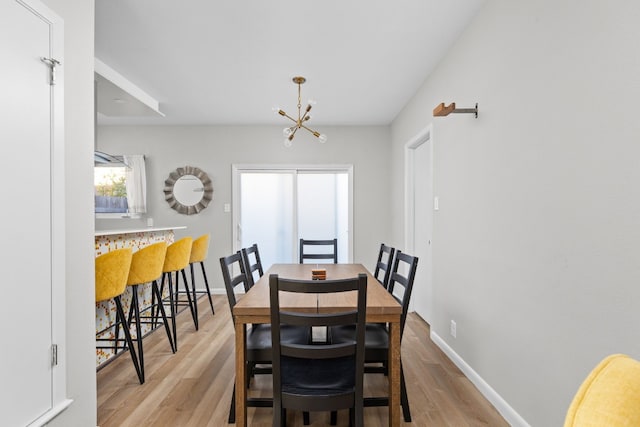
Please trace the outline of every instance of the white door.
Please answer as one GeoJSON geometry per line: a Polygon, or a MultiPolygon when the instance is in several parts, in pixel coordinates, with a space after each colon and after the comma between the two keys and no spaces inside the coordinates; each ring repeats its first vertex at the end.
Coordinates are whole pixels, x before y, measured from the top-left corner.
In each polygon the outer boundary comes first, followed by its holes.
{"type": "Polygon", "coordinates": [[[62,218],[53,210],[64,203],[60,188],[60,171],[54,172],[55,156],[53,107],[56,103],[53,97],[50,65],[40,58],[51,59],[54,43],[53,23],[30,6],[37,2],[6,0],[0,3],[0,44],[3,57],[2,78],[2,95],[0,99],[0,156],[3,160],[3,176],[9,177],[2,189],[4,203],[2,207],[3,243],[4,248],[0,263],[0,269],[3,273],[3,307],[0,311],[0,327],[4,343],[0,366],[0,376],[3,384],[0,390],[0,416],[3,425],[27,425],[49,412],[54,405],[54,369],[52,361],[52,349],[55,318],[52,303],[54,296],[54,281],[59,285],[60,270],[53,235],[63,230],[55,229],[62,218]]]}
{"type": "Polygon", "coordinates": [[[407,177],[407,241],[407,249],[419,259],[411,300],[412,309],[424,319],[427,323],[431,323],[432,317],[433,288],[432,281],[432,240],[433,218],[432,147],[431,133],[430,129],[426,129],[409,143],[406,147],[407,177]]]}

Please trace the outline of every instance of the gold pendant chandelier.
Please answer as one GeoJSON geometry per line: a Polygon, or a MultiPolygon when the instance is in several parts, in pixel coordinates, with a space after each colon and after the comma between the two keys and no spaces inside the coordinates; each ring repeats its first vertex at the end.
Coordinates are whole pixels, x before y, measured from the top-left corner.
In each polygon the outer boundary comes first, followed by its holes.
{"type": "Polygon", "coordinates": [[[296,120],[278,107],[274,107],[274,111],[280,115],[286,117],[294,123],[293,125],[284,129],[283,133],[285,137],[284,144],[286,147],[290,147],[297,131],[302,127],[318,138],[319,142],[323,143],[327,141],[327,136],[307,127],[304,123],[308,121],[311,117],[309,113],[315,102],[311,100],[309,100],[303,114],[302,110],[301,99],[301,85],[307,80],[303,77],[297,76],[291,80],[298,85],[298,102],[297,106],[298,110],[298,117],[296,120]]]}

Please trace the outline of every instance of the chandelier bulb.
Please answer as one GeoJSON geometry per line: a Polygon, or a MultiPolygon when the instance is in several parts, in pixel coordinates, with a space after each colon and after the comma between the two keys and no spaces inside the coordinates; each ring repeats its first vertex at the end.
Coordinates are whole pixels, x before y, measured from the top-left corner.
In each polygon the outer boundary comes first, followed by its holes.
{"type": "Polygon", "coordinates": [[[289,138],[285,138],[284,141],[284,146],[288,148],[290,148],[292,146],[292,142],[289,138]]]}
{"type": "Polygon", "coordinates": [[[315,102],[317,101],[313,99],[309,99],[308,102],[309,105],[311,106],[315,106],[317,102],[315,102]]]}
{"type": "Polygon", "coordinates": [[[310,115],[306,115],[303,120],[303,121],[307,121],[311,119],[311,116],[310,115]]]}
{"type": "Polygon", "coordinates": [[[279,106],[274,105],[272,108],[272,110],[275,114],[279,114],[280,108],[279,106]]]}
{"type": "Polygon", "coordinates": [[[283,129],[283,134],[285,137],[289,137],[292,133],[293,132],[291,128],[289,127],[287,127],[283,129]]]}
{"type": "Polygon", "coordinates": [[[318,138],[320,143],[325,143],[327,140],[328,139],[326,135],[324,134],[320,134],[320,136],[318,138]]]}

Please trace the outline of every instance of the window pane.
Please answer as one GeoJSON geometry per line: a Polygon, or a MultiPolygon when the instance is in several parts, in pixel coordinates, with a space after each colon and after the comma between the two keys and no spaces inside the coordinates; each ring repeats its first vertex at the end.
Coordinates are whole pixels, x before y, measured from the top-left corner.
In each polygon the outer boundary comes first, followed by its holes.
{"type": "Polygon", "coordinates": [[[293,235],[293,175],[289,173],[243,173],[240,175],[241,215],[240,222],[241,226],[240,235],[241,247],[248,247],[254,243],[258,245],[263,266],[266,270],[274,263],[289,263],[294,260],[293,235]]]}
{"type": "Polygon", "coordinates": [[[124,213],[128,212],[128,207],[126,189],[126,169],[123,165],[122,167],[94,167],[94,174],[95,200],[95,213],[124,213]]]}
{"type": "MultiPolygon", "coordinates": [[[[298,175],[298,238],[324,240],[338,238],[338,262],[348,262],[348,173],[320,173],[306,172],[298,175]]],[[[318,252],[323,252],[325,248],[318,248],[318,252]]]]}

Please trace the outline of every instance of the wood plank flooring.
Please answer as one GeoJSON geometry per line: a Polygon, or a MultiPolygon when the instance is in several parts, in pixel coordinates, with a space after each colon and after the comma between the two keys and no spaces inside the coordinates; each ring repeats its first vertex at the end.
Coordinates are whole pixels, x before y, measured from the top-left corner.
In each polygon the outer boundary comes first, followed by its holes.
{"type": "MultiPolygon", "coordinates": [[[[128,352],[121,355],[97,372],[98,425],[102,427],[125,426],[198,426],[222,427],[226,426],[234,378],[234,334],[226,296],[214,295],[214,306],[217,313],[213,316],[206,298],[199,298],[200,329],[196,332],[188,309],[178,315],[178,351],[172,355],[164,329],[160,328],[144,339],[146,383],[140,386],[128,352]]],[[[404,426],[488,426],[497,427],[509,425],[462,373],[429,338],[429,326],[412,312],[408,317],[402,344],[403,365],[405,372],[412,416],[412,423],[400,422],[404,426]]],[[[254,427],[270,427],[272,410],[268,408],[248,408],[248,425],[254,427]]],[[[387,407],[375,408],[365,408],[365,426],[370,427],[388,426],[387,407]]],[[[386,391],[386,376],[367,374],[365,378],[365,395],[383,395],[386,391]]],[[[257,375],[251,385],[250,394],[257,396],[271,396],[271,375],[257,375]]],[[[311,426],[329,426],[329,413],[311,413],[311,426]]],[[[302,426],[302,414],[288,410],[288,426],[302,426]]],[[[338,426],[348,426],[348,413],[344,410],[338,414],[338,426]]]]}

